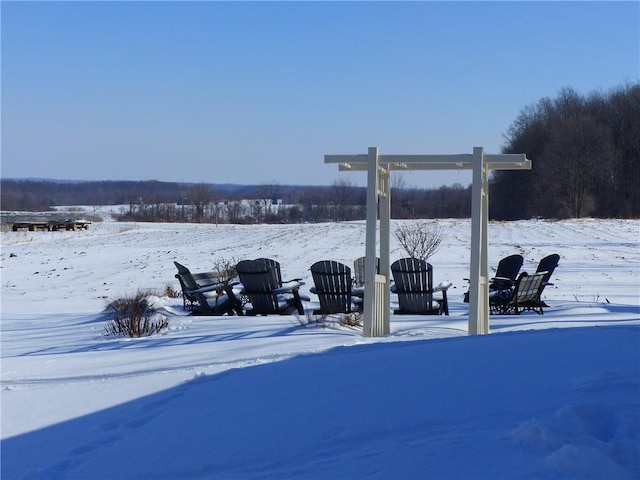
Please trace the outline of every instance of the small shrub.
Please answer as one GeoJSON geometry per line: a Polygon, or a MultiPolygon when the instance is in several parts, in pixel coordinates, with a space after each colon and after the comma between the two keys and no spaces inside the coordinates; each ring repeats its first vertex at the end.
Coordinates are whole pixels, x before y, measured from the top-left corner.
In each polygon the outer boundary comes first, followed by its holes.
{"type": "Polygon", "coordinates": [[[106,309],[108,317],[105,329],[105,334],[109,336],[125,336],[139,338],[137,337],[148,336],[158,333],[168,326],[168,319],[164,316],[156,313],[149,307],[147,299],[152,293],[147,291],[138,291],[135,295],[117,299],[108,304],[106,309]]]}
{"type": "Polygon", "coordinates": [[[363,326],[362,322],[363,312],[353,312],[355,313],[347,314],[343,315],[339,320],[340,326],[359,327],[363,326]]]}
{"type": "Polygon", "coordinates": [[[165,287],[164,292],[164,296],[171,298],[181,298],[182,296],[182,292],[175,289],[172,285],[168,284],[165,287]]]}
{"type": "Polygon", "coordinates": [[[235,259],[217,258],[214,262],[213,267],[213,271],[217,273],[217,278],[218,282],[228,285],[233,279],[237,277],[237,270],[236,266],[237,262],[235,259]]]}
{"type": "Polygon", "coordinates": [[[395,231],[395,235],[400,244],[410,258],[411,257],[425,261],[439,250],[444,235],[442,229],[439,225],[424,222],[405,225],[399,225],[395,231]]]}
{"type": "Polygon", "coordinates": [[[332,326],[349,327],[362,327],[362,312],[355,312],[348,314],[338,314],[318,315],[311,312],[307,312],[305,317],[297,316],[297,318],[301,325],[305,327],[310,326],[325,329],[332,326]]]}

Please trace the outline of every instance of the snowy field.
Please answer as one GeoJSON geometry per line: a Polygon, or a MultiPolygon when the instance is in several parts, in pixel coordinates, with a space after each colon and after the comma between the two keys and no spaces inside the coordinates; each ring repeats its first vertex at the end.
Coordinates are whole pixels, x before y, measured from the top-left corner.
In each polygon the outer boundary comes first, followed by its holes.
{"type": "MultiPolygon", "coordinates": [[[[540,258],[556,252],[562,257],[543,298],[550,306],[543,315],[492,316],[490,335],[467,336],[468,309],[463,301],[470,260],[470,220],[439,220],[445,231],[443,246],[431,259],[435,281],[449,280],[450,317],[392,316],[390,336],[364,339],[358,327],[311,326],[296,315],[259,317],[187,317],[180,299],[158,298],[158,308],[169,315],[169,329],[153,337],[134,339],[104,336],[106,302],[146,289],[178,288],[174,259],[195,271],[209,271],[217,259],[274,258],[281,262],[284,278],[304,278],[309,310],[317,305],[309,268],[316,260],[331,259],[350,264],[365,251],[365,222],[289,225],[210,225],[93,223],[87,232],[3,232],[1,238],[1,479],[248,479],[252,478],[375,479],[640,479],[640,221],[586,219],[569,221],[527,221],[489,224],[490,265],[515,252],[525,256],[524,270],[534,271],[540,258]]],[[[405,255],[392,238],[391,261],[405,255]]]]}

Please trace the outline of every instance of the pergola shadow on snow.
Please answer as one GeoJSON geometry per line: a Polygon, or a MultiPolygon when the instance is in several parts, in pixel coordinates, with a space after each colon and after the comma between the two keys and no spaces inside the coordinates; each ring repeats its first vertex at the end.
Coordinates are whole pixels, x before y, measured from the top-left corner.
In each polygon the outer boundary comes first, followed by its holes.
{"type": "Polygon", "coordinates": [[[325,163],[339,164],[339,171],[364,171],[368,172],[367,193],[365,272],[363,336],[384,336],[390,333],[390,260],[389,256],[390,234],[390,172],[394,170],[473,170],[472,211],[469,313],[468,334],[489,334],[488,224],[488,170],[506,170],[531,169],[531,161],[523,154],[485,154],[482,147],[473,147],[473,154],[445,155],[379,155],[377,147],[370,147],[367,154],[349,155],[325,155],[325,163]],[[375,269],[379,257],[379,274],[375,269]],[[379,233],[379,252],[376,251],[379,233]]]}

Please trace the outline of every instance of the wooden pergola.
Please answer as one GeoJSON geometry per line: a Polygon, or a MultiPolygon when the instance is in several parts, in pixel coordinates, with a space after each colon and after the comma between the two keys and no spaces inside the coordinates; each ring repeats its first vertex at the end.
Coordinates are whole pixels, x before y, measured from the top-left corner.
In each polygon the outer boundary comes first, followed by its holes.
{"type": "Polygon", "coordinates": [[[473,147],[473,154],[445,155],[379,155],[377,147],[370,147],[367,154],[349,155],[325,155],[325,163],[339,164],[339,171],[368,171],[367,193],[365,273],[363,336],[382,336],[390,333],[390,260],[389,255],[390,233],[390,171],[396,170],[473,170],[472,197],[472,218],[469,311],[468,334],[489,334],[488,224],[488,170],[504,170],[531,169],[531,161],[523,154],[485,154],[482,147],[473,147]],[[379,273],[376,272],[376,258],[379,258],[379,273]],[[379,252],[375,251],[379,234],[379,252]]]}

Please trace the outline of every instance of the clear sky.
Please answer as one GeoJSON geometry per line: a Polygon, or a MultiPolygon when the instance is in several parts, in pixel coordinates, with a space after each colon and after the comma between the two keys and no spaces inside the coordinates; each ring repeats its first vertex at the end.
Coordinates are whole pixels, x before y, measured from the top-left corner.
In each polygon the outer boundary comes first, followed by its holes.
{"type": "MultiPolygon", "coordinates": [[[[498,153],[504,142],[503,135],[522,109],[568,85],[583,94],[640,80],[640,2],[84,2],[2,2],[2,160],[2,178],[32,177],[85,180],[146,180],[254,184],[328,185],[341,178],[366,186],[366,174],[338,172],[337,166],[324,164],[323,155],[365,153],[370,146],[378,146],[382,154],[471,153],[474,146],[483,146],[488,153],[498,153]]],[[[470,172],[431,173],[405,173],[406,185],[424,187],[470,182],[470,172]]]]}

